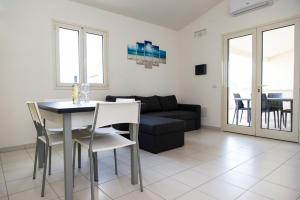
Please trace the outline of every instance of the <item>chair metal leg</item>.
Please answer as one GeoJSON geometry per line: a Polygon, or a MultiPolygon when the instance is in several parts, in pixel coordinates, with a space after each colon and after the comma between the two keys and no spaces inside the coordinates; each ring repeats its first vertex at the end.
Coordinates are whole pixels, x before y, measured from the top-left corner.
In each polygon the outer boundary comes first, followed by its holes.
{"type": "Polygon", "coordinates": [[[36,171],[37,163],[38,151],[39,145],[38,147],[39,143],[38,138],[36,141],[35,156],[34,163],[33,178],[34,180],[36,177],[36,171]]]}
{"type": "Polygon", "coordinates": [[[250,128],[251,122],[251,110],[247,110],[247,115],[248,125],[250,128]]]}
{"type": "Polygon", "coordinates": [[[274,121],[274,125],[276,129],[276,113],[275,112],[277,111],[273,111],[274,121]]]}
{"type": "Polygon", "coordinates": [[[269,129],[270,119],[270,111],[268,111],[268,118],[267,125],[267,129],[269,129]]]}
{"type": "Polygon", "coordinates": [[[236,125],[238,125],[239,117],[239,110],[237,108],[236,121],[236,125]]]}
{"type": "Polygon", "coordinates": [[[76,147],[77,143],[75,142],[74,141],[73,148],[73,161],[72,165],[73,169],[73,186],[74,188],[75,180],[74,182],[75,174],[75,168],[76,154],[76,147]]]}
{"type": "Polygon", "coordinates": [[[274,125],[276,129],[276,113],[275,112],[277,111],[273,111],[274,121],[274,125]]]}
{"type": "Polygon", "coordinates": [[[91,200],[94,200],[94,157],[91,149],[89,149],[89,154],[90,170],[90,176],[91,192],[91,200]]]}
{"type": "Polygon", "coordinates": [[[98,182],[99,178],[98,177],[98,165],[97,152],[94,152],[92,156],[94,157],[91,157],[95,160],[93,160],[94,172],[94,181],[97,182],[98,182]]]}
{"type": "Polygon", "coordinates": [[[143,188],[142,175],[141,163],[140,159],[140,155],[139,144],[138,143],[136,144],[137,146],[136,150],[137,148],[137,157],[139,172],[140,187],[141,192],[143,192],[143,188]]]}
{"type": "Polygon", "coordinates": [[[78,146],[78,151],[77,149],[78,153],[78,168],[81,168],[81,144],[78,143],[77,148],[78,146]]]}
{"type": "Polygon", "coordinates": [[[268,113],[264,112],[265,116],[265,125],[267,122],[267,114],[268,113]]]}
{"type": "Polygon", "coordinates": [[[279,128],[280,119],[279,114],[279,110],[277,110],[277,125],[279,128]]]}
{"type": "MultiPolygon", "coordinates": [[[[285,129],[287,126],[287,111],[285,114],[285,129]]],[[[292,116],[292,115],[291,114],[291,116],[292,116]]],[[[291,120],[292,120],[292,119],[291,118],[291,120]]]]}
{"type": "Polygon", "coordinates": [[[282,127],[282,123],[284,123],[283,118],[283,113],[281,111],[280,116],[280,122],[279,127],[280,131],[282,127]]]}
{"type": "Polygon", "coordinates": [[[115,175],[118,175],[118,171],[117,160],[117,153],[115,148],[113,151],[114,152],[114,156],[115,168],[115,175]]]}
{"type": "Polygon", "coordinates": [[[52,152],[52,148],[50,145],[49,150],[49,164],[48,171],[48,175],[51,176],[51,166],[52,152]]]}
{"type": "Polygon", "coordinates": [[[235,120],[237,109],[235,109],[232,123],[233,125],[235,120]]]}
{"type": "Polygon", "coordinates": [[[45,191],[45,184],[46,178],[47,166],[48,156],[49,144],[46,144],[44,162],[43,176],[42,185],[41,197],[44,197],[45,191]]]}
{"type": "Polygon", "coordinates": [[[243,109],[241,113],[240,123],[241,123],[243,115],[243,109]]]}

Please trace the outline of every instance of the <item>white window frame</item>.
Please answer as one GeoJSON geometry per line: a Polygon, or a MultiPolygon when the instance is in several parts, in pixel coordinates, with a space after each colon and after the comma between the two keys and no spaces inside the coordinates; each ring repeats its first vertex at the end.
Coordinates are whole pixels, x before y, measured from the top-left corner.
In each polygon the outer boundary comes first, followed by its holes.
{"type": "Polygon", "coordinates": [[[56,89],[70,89],[73,83],[60,83],[60,63],[59,40],[59,28],[63,28],[73,30],[79,32],[79,83],[87,83],[87,58],[86,54],[87,50],[86,43],[86,34],[92,34],[101,35],[103,38],[103,46],[102,50],[103,54],[102,58],[103,60],[103,84],[94,83],[90,83],[91,89],[109,89],[108,68],[108,31],[90,28],[83,26],[79,25],[75,25],[54,21],[55,35],[55,55],[56,77],[56,89]]]}

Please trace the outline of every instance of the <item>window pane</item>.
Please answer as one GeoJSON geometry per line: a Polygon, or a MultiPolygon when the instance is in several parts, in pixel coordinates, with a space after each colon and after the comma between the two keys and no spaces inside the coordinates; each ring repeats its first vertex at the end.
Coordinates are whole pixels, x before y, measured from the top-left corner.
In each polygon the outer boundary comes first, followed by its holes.
{"type": "Polygon", "coordinates": [[[60,82],[63,83],[73,83],[74,81],[74,76],[77,76],[77,79],[79,82],[79,32],[75,30],[71,30],[62,28],[59,28],[59,50],[60,78],[60,82]]]}
{"type": "Polygon", "coordinates": [[[87,82],[90,83],[104,84],[103,71],[103,36],[94,34],[87,33],[86,36],[86,42],[87,54],[86,52],[87,60],[87,82]]]}

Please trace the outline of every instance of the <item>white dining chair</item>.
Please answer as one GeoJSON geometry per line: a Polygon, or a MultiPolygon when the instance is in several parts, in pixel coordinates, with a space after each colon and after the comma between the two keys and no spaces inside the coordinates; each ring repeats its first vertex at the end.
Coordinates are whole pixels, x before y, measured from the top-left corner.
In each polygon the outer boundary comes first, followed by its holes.
{"type": "Polygon", "coordinates": [[[139,151],[138,138],[138,131],[134,132],[136,135],[131,138],[136,138],[136,140],[130,140],[126,138],[109,128],[107,134],[102,131],[100,135],[96,133],[97,128],[105,127],[110,126],[114,124],[124,123],[139,124],[140,114],[140,102],[98,102],[96,106],[94,117],[93,124],[91,131],[91,136],[86,138],[81,138],[75,139],[76,142],[87,148],[88,148],[90,165],[91,196],[91,199],[94,200],[94,183],[93,179],[94,175],[94,162],[96,162],[94,154],[98,152],[107,151],[129,146],[136,146],[138,151],[134,154],[137,156],[140,187],[141,191],[143,191],[142,179],[142,175],[139,151]]]}
{"type": "MultiPolygon", "coordinates": [[[[51,151],[52,147],[56,145],[63,144],[63,140],[62,133],[60,132],[51,132],[46,130],[45,125],[45,120],[42,120],[37,103],[35,102],[26,102],[26,103],[28,107],[34,124],[37,132],[36,145],[35,153],[34,166],[33,179],[37,178],[36,177],[36,171],[37,159],[38,153],[39,141],[43,142],[46,146],[45,147],[44,155],[43,172],[43,177],[42,186],[41,197],[44,197],[45,189],[45,183],[47,167],[48,155],[48,151],[49,153],[49,165],[51,162],[51,151]]],[[[51,168],[50,166],[49,169],[51,168]]]]}
{"type": "MultiPolygon", "coordinates": [[[[95,130],[95,134],[111,134],[128,135],[129,133],[129,131],[124,131],[115,129],[113,126],[108,126],[110,127],[100,128],[96,128],[95,130]]],[[[135,99],[133,98],[118,98],[117,97],[116,102],[122,103],[135,102],[135,99]]],[[[118,171],[117,156],[117,150],[115,149],[113,149],[114,157],[115,175],[118,175],[118,171]]]]}
{"type": "MultiPolygon", "coordinates": [[[[31,116],[32,119],[37,132],[36,142],[35,155],[34,162],[33,179],[37,178],[36,177],[37,158],[38,156],[39,141],[43,142],[45,145],[44,157],[43,170],[43,174],[42,187],[41,196],[44,197],[45,189],[45,182],[46,178],[47,166],[48,158],[49,160],[49,169],[48,173],[50,177],[51,173],[51,157],[52,147],[55,146],[63,144],[63,132],[59,130],[51,131],[47,129],[46,130],[45,120],[42,119],[37,103],[33,101],[27,101],[26,103],[29,109],[31,116]]],[[[88,136],[86,135],[86,131],[78,130],[73,130],[73,134],[72,135],[73,139],[76,138],[88,136]]]]}

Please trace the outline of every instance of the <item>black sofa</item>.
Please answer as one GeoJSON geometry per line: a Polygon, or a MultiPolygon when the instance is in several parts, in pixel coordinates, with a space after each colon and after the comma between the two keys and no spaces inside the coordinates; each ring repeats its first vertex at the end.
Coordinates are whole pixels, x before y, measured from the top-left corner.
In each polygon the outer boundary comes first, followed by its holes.
{"type": "MultiPolygon", "coordinates": [[[[184,132],[199,129],[201,126],[201,109],[200,105],[178,104],[177,101],[176,96],[172,95],[168,96],[152,96],[148,97],[134,96],[106,96],[106,101],[114,102],[118,98],[133,98],[142,102],[141,110],[141,114],[139,135],[139,139],[140,147],[145,150],[149,151],[153,153],[157,153],[175,148],[180,147],[184,145],[184,132]]],[[[128,130],[128,124],[119,124],[114,126],[115,128],[121,130],[128,130]]]]}

